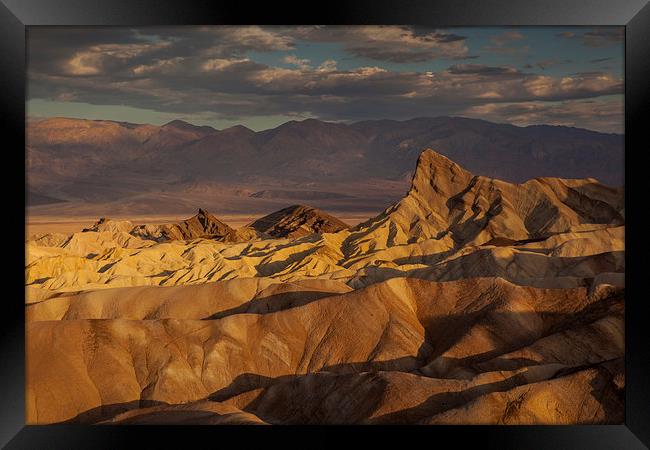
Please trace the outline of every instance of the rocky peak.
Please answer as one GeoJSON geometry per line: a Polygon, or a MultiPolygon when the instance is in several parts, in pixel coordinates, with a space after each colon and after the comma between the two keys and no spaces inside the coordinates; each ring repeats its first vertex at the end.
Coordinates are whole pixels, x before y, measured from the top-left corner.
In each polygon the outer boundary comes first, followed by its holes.
{"type": "Polygon", "coordinates": [[[129,221],[118,221],[110,219],[105,217],[100,217],[91,227],[82,229],[82,232],[103,232],[107,231],[110,232],[129,232],[134,225],[129,221]]]}
{"type": "Polygon", "coordinates": [[[469,183],[473,176],[470,172],[464,169],[459,165],[437,152],[431,149],[426,149],[420,155],[417,162],[415,172],[411,184],[410,194],[418,194],[427,197],[433,195],[452,196],[469,183]]]}
{"type": "Polygon", "coordinates": [[[294,238],[314,233],[336,232],[348,228],[348,225],[336,218],[317,209],[308,206],[296,204],[272,213],[253,222],[249,226],[259,232],[264,233],[277,238],[294,238]]]}

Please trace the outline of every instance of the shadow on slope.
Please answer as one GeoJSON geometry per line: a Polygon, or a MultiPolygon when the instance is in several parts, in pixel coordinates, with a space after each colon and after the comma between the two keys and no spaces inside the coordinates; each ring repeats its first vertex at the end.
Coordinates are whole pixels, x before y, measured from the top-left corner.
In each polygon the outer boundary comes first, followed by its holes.
{"type": "MultiPolygon", "coordinates": [[[[596,354],[584,352],[578,341],[595,338],[590,334],[580,331],[580,327],[610,316],[623,317],[623,293],[619,292],[571,313],[522,312],[494,310],[499,304],[489,304],[477,311],[437,316],[423,320],[424,338],[416,354],[381,360],[373,360],[375,351],[368,356],[369,361],[345,362],[318,367],[305,373],[275,376],[249,372],[240,373],[227,386],[212,393],[206,400],[217,402],[231,401],[242,394],[250,393],[241,411],[251,413],[268,423],[361,423],[369,421],[380,423],[414,423],[445,411],[462,406],[481,396],[494,392],[502,392],[530,383],[530,378],[520,374],[512,374],[498,381],[491,381],[454,392],[435,393],[416,405],[376,417],[372,417],[385,400],[386,393],[391,387],[382,374],[400,373],[433,383],[462,382],[482,373],[494,373],[556,364],[558,369],[541,381],[564,376],[624,356],[615,342],[596,354]],[[572,332],[572,344],[554,347],[538,361],[521,357],[497,359],[502,355],[524,348],[550,335],[572,332]],[[467,357],[459,358],[444,356],[447,351],[472,332],[478,326],[490,331],[492,338],[467,357]],[[319,412],[322,404],[327,403],[327,408],[333,408],[341,401],[348,415],[319,412]],[[481,368],[481,363],[491,361],[490,367],[481,368]],[[356,396],[346,400],[348,390],[356,396]]],[[[123,412],[155,406],[167,406],[165,402],[144,399],[134,401],[100,406],[79,414],[64,423],[95,423],[115,417],[123,412]]],[[[620,391],[610,386],[612,376],[592,380],[595,398],[607,404],[607,423],[617,423],[623,412],[618,410],[620,391]]],[[[598,340],[592,341],[592,345],[600,345],[598,340]]],[[[202,412],[195,420],[200,421],[202,412]]]]}
{"type": "Polygon", "coordinates": [[[270,295],[266,297],[258,298],[253,299],[233,308],[218,312],[201,320],[215,320],[237,314],[265,314],[305,305],[314,301],[341,294],[336,292],[322,291],[296,291],[294,292],[286,292],[270,295]]]}

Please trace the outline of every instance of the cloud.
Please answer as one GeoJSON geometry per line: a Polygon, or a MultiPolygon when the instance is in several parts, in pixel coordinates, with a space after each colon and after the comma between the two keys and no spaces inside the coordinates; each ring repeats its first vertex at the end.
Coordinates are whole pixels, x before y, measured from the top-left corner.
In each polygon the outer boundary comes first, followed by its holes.
{"type": "Polygon", "coordinates": [[[588,98],[622,93],[622,80],[604,72],[588,72],[562,77],[547,76],[523,72],[513,67],[470,64],[457,64],[436,72],[394,72],[378,66],[368,66],[339,71],[334,61],[327,61],[315,68],[298,62],[291,68],[270,66],[252,61],[247,58],[213,58],[202,61],[180,61],[158,59],[150,64],[139,63],[130,70],[119,72],[130,74],[114,78],[106,75],[85,77],[30,73],[30,98],[73,98],[78,101],[96,104],[127,104],[157,111],[183,113],[195,112],[210,113],[215,117],[245,117],[268,114],[297,114],[351,120],[366,118],[376,115],[384,116],[441,114],[497,99],[501,102],[548,101],[588,98]]]}
{"type": "Polygon", "coordinates": [[[223,58],[214,58],[205,60],[201,65],[202,72],[209,72],[209,73],[226,71],[227,70],[231,70],[240,65],[252,62],[247,58],[235,58],[231,59],[223,58]]]}
{"type": "Polygon", "coordinates": [[[493,121],[510,123],[521,126],[525,126],[537,124],[544,124],[568,126],[595,129],[606,132],[623,133],[623,119],[624,111],[622,99],[614,100],[592,100],[568,101],[557,103],[532,102],[512,103],[489,103],[482,105],[472,106],[461,113],[468,117],[481,118],[493,121]]]}
{"type": "Polygon", "coordinates": [[[150,76],[154,74],[169,74],[182,69],[185,58],[183,57],[173,57],[175,58],[161,59],[155,59],[150,63],[137,65],[132,68],[132,72],[136,75],[141,76],[146,75],[150,76]]]}
{"type": "MultiPolygon", "coordinates": [[[[381,61],[404,61],[422,58],[466,58],[466,38],[449,32],[394,26],[388,27],[229,27],[114,29],[104,30],[59,29],[55,32],[30,28],[28,39],[28,98],[80,102],[98,105],[123,105],[186,117],[192,116],[244,121],[248,118],[269,115],[315,117],[331,120],[359,120],[373,118],[409,118],[419,116],[451,115],[495,105],[580,101],[611,95],[623,95],[623,79],[602,71],[583,72],[567,76],[553,76],[524,71],[513,66],[458,63],[443,69],[420,71],[387,69],[381,61]],[[377,59],[358,67],[340,64],[331,58],[320,63],[308,60],[297,48],[296,43],[333,42],[338,34],[345,52],[372,55],[377,59]],[[283,67],[258,62],[252,52],[279,52],[283,67]]],[[[555,61],[540,61],[536,67],[547,67],[555,61]]],[[[542,117],[545,111],[538,108],[535,117],[542,117]]],[[[504,115],[508,110],[490,107],[504,115]]],[[[604,119],[595,118],[594,123],[602,124],[604,119]]],[[[521,40],[511,35],[510,41],[521,40]]],[[[557,114],[557,108],[547,112],[557,114]]]]}
{"type": "Polygon", "coordinates": [[[241,27],[207,27],[208,32],[214,30],[220,41],[226,37],[230,45],[234,45],[240,52],[244,48],[253,49],[257,51],[286,50],[290,50],[294,48],[293,39],[289,36],[282,34],[282,32],[272,27],[267,28],[263,28],[256,26],[245,26],[241,27]]]}
{"type": "Polygon", "coordinates": [[[216,27],[150,27],[139,29],[109,28],[94,28],[90,29],[77,27],[63,28],[40,27],[30,29],[27,36],[28,46],[28,63],[30,71],[64,75],[105,75],[119,76],[121,71],[130,71],[134,65],[148,65],[157,60],[168,60],[176,58],[195,59],[226,58],[241,57],[250,51],[264,52],[275,51],[289,51],[294,49],[294,40],[291,36],[283,35],[278,27],[263,28],[255,26],[236,27],[232,26],[220,26],[216,27]]]}
{"type": "Polygon", "coordinates": [[[448,72],[452,74],[463,75],[470,74],[488,76],[497,76],[516,75],[519,73],[516,69],[509,67],[499,67],[476,64],[457,64],[448,68],[448,72]]]}
{"type": "Polygon", "coordinates": [[[607,57],[603,58],[599,58],[590,60],[589,62],[592,63],[596,64],[599,63],[610,61],[614,59],[613,57],[607,57]]]}
{"type": "Polygon", "coordinates": [[[567,31],[563,32],[561,32],[556,34],[557,37],[561,37],[567,39],[571,39],[575,37],[577,35],[573,32],[567,31]]]}
{"type": "Polygon", "coordinates": [[[543,70],[546,70],[547,68],[559,65],[569,64],[573,62],[573,61],[568,59],[564,60],[550,59],[546,59],[535,63],[537,64],[534,65],[543,70]]]}
{"type": "Polygon", "coordinates": [[[63,71],[71,75],[97,75],[103,72],[115,70],[135,59],[155,52],[168,46],[170,42],[160,42],[153,44],[149,43],[135,44],[137,43],[121,44],[106,44],[94,45],[82,50],[75,52],[68,60],[64,61],[62,65],[63,71]]]}
{"type": "Polygon", "coordinates": [[[300,27],[292,34],[302,39],[314,42],[341,42],[346,51],[354,56],[396,63],[407,63],[422,62],[442,58],[460,59],[467,56],[466,37],[443,31],[408,27],[404,26],[359,26],[355,27],[343,26],[315,27],[300,27]]]}
{"type": "Polygon", "coordinates": [[[624,39],[624,30],[620,27],[601,28],[588,32],[583,35],[583,44],[590,47],[605,47],[622,43],[624,39]]]}
{"type": "Polygon", "coordinates": [[[520,31],[506,31],[493,36],[489,40],[495,45],[489,46],[485,46],[481,49],[485,52],[514,57],[527,55],[531,49],[528,45],[520,46],[508,46],[508,44],[526,39],[526,38],[520,31]]]}
{"type": "Polygon", "coordinates": [[[318,70],[323,71],[336,71],[337,69],[337,61],[329,59],[324,61],[319,65],[318,70]]]}
{"type": "Polygon", "coordinates": [[[581,34],[577,34],[573,32],[564,32],[556,34],[556,36],[566,39],[580,39],[581,43],[586,46],[598,48],[619,45],[624,41],[624,28],[619,26],[613,26],[609,27],[599,27],[583,33],[581,34]]]}
{"type": "Polygon", "coordinates": [[[283,58],[283,62],[297,67],[302,69],[306,69],[310,68],[310,60],[308,59],[303,59],[299,58],[295,55],[288,55],[283,58]]]}

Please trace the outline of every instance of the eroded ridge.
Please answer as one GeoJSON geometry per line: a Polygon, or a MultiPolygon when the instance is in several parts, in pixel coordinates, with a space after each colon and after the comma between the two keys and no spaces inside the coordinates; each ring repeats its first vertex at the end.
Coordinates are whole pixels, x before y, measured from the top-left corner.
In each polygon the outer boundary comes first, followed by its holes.
{"type": "Polygon", "coordinates": [[[177,226],[158,227],[106,220],[91,229],[70,235],[45,235],[27,242],[27,422],[265,424],[331,423],[621,423],[623,419],[624,293],[624,213],[622,192],[594,181],[545,178],[514,184],[472,174],[430,149],[421,154],[408,195],[378,216],[351,229],[331,217],[325,225],[303,208],[265,217],[260,226],[233,230],[205,211],[177,226]],[[284,231],[298,222],[297,233],[284,231]]]}

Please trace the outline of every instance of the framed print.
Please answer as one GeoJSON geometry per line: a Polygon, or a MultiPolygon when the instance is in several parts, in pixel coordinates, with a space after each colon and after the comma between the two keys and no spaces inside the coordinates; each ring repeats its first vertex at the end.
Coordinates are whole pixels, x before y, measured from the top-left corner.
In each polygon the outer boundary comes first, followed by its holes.
{"type": "Polygon", "coordinates": [[[5,277],[18,293],[6,296],[3,335],[3,443],[9,448],[116,448],[132,443],[134,434],[154,445],[187,445],[187,438],[288,439],[297,436],[334,444],[341,434],[397,444],[407,435],[496,448],[645,448],[648,444],[648,352],[641,278],[643,247],[642,162],[647,134],[650,5],[640,0],[617,5],[599,1],[549,2],[333,2],[316,9],[195,2],[54,2],[2,0],[2,102],[7,136],[7,171],[24,175],[24,196],[15,195],[15,177],[7,178],[7,224],[16,222],[5,238],[24,259],[24,275],[5,277]]]}

